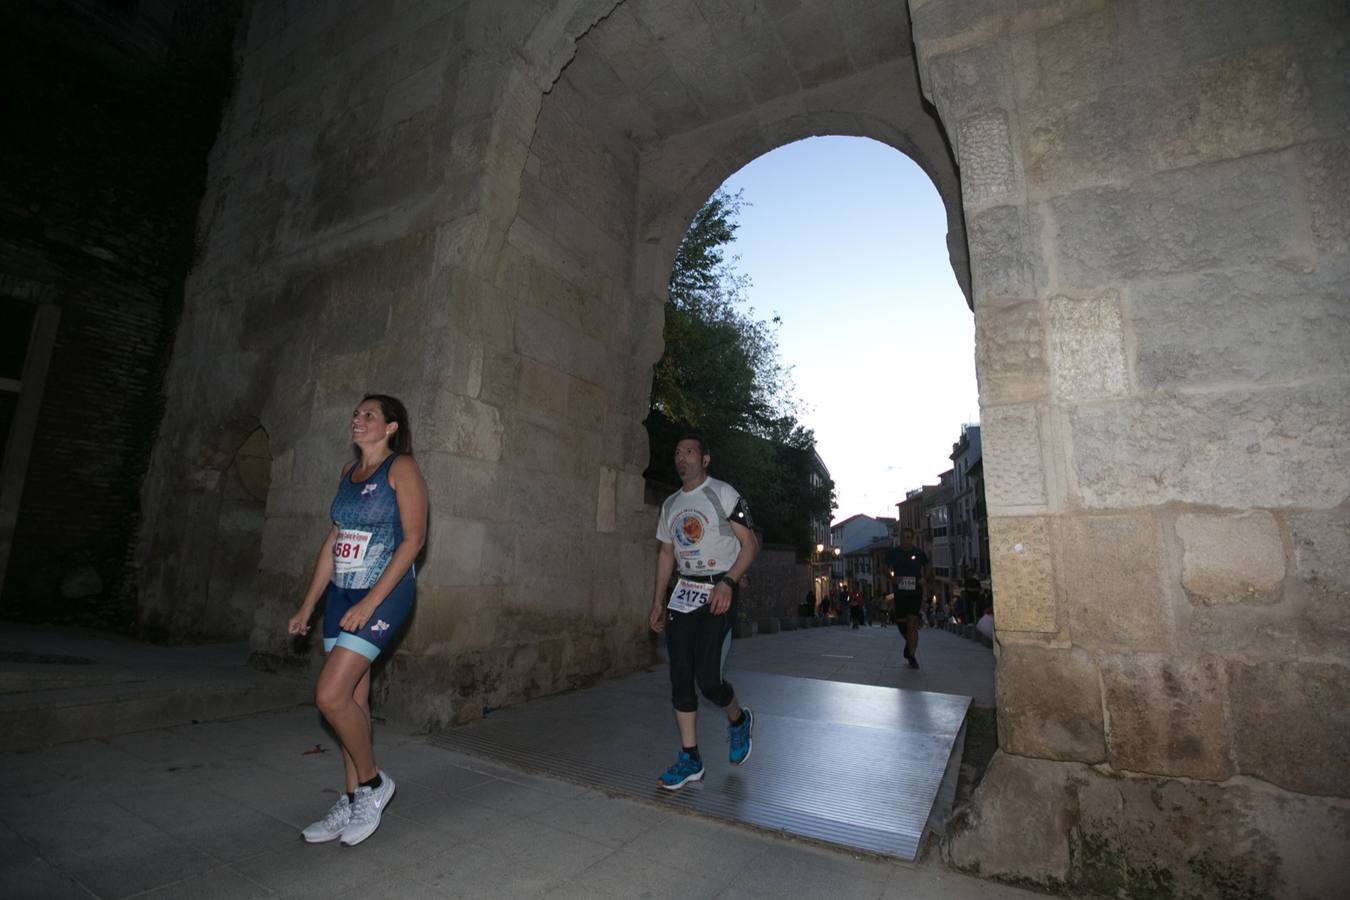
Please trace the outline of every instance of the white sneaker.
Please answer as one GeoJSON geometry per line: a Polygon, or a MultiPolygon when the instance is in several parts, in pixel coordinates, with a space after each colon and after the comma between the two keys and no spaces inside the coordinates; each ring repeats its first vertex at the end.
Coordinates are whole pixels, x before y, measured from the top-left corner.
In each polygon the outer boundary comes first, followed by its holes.
{"type": "Polygon", "coordinates": [[[341,833],[341,844],[345,846],[355,846],[371,835],[379,826],[384,809],[392,798],[395,791],[395,784],[392,778],[380,770],[381,782],[380,788],[358,787],[356,792],[350,820],[341,833]]]}
{"type": "Polygon", "coordinates": [[[322,819],[306,827],[302,832],[304,840],[311,843],[327,842],[338,838],[351,820],[353,808],[346,793],[340,793],[339,798],[322,819]]]}

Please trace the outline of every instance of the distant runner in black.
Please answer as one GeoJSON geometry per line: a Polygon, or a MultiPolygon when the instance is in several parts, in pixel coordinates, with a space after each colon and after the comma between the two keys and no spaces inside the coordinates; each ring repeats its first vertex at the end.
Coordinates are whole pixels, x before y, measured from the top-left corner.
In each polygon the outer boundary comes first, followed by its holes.
{"type": "Polygon", "coordinates": [[[920,668],[916,657],[918,638],[918,627],[923,599],[926,594],[929,559],[921,548],[914,545],[914,531],[910,527],[901,530],[900,545],[887,551],[886,560],[892,579],[897,624],[905,638],[904,656],[911,668],[920,668]]]}

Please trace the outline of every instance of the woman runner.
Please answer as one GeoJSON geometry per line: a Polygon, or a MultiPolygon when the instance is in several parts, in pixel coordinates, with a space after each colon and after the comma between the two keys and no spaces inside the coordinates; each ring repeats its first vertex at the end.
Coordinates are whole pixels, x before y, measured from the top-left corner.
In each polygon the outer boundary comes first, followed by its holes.
{"type": "Polygon", "coordinates": [[[325,598],[323,637],[327,657],[316,686],[315,703],[337,736],[345,769],[345,790],[325,816],[302,831],[304,840],[315,843],[338,839],[348,847],[362,842],[379,827],[383,811],[395,792],[394,780],[377,768],[373,752],[369,703],[371,663],[390,643],[412,609],[415,592],[414,560],[425,544],[427,504],[426,485],[412,455],[412,437],[406,409],[399,400],[385,395],[369,394],[354,409],[350,429],[357,460],[344,466],[331,513],[333,524],[319,550],[311,583],[298,610],[288,623],[288,635],[305,635],[319,598],[325,598]]]}

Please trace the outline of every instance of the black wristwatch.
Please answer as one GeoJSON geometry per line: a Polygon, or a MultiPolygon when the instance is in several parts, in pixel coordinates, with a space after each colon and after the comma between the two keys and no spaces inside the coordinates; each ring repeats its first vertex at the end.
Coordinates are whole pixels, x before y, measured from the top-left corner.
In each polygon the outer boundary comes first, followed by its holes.
{"type": "Polygon", "coordinates": [[[728,574],[724,574],[719,579],[719,583],[724,583],[734,589],[737,587],[737,581],[728,574]]]}

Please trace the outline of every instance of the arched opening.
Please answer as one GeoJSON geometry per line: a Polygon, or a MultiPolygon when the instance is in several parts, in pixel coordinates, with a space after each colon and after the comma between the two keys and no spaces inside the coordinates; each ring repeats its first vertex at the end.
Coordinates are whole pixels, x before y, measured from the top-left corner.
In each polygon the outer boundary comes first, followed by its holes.
{"type": "MultiPolygon", "coordinates": [[[[877,621],[894,604],[882,559],[898,538],[898,507],[913,508],[921,546],[934,562],[926,621],[971,626],[990,605],[988,551],[978,537],[983,526],[982,480],[970,468],[980,460],[973,321],[944,250],[946,211],[929,175],[896,149],[866,138],[816,136],[771,150],[731,175],[685,234],[667,306],[666,352],[658,366],[650,417],[651,461],[647,475],[668,487],[674,476],[668,456],[672,416],[697,424],[716,447],[714,469],[758,503],[760,532],[771,547],[758,562],[741,611],[765,630],[797,617],[803,595],[811,589],[813,609],[833,619],[850,611],[839,595],[860,601],[866,621],[877,621]],[[833,480],[838,502],[834,516],[808,526],[809,468],[763,461],[788,449],[784,442],[800,425],[808,429],[819,475],[833,480]],[[691,248],[723,234],[707,220],[713,211],[735,234],[713,248],[724,260],[691,278],[691,248]],[[760,359],[775,342],[777,354],[756,364],[756,386],[706,373],[707,366],[760,359]],[[721,349],[728,321],[745,345],[741,355],[723,359],[696,346],[700,339],[721,349]],[[765,574],[771,555],[785,549],[801,566],[795,578],[765,574]],[[772,419],[757,411],[724,437],[724,420],[768,403],[772,419]],[[704,300],[684,296],[710,273],[715,276],[704,300]],[[742,450],[737,439],[748,429],[761,443],[742,450]],[[830,521],[848,523],[837,540],[831,537],[830,521]],[[786,514],[801,522],[800,529],[779,521],[786,514]],[[667,383],[676,376],[689,380],[684,387],[667,383]]],[[[988,677],[977,702],[992,706],[992,679],[988,677]]]]}
{"type": "MultiPolygon", "coordinates": [[[[664,305],[672,258],[689,222],[709,194],[742,165],[787,143],[818,135],[867,136],[901,151],[921,167],[942,198],[944,249],[962,284],[967,270],[957,171],[940,126],[923,104],[907,42],[870,46],[864,33],[850,29],[839,70],[824,78],[802,71],[755,70],[755,62],[720,66],[665,17],[683,12],[704,23],[704,8],[691,3],[647,7],[617,6],[578,41],[575,55],[550,86],[529,129],[514,207],[489,279],[500,297],[511,298],[513,318],[503,341],[492,323],[483,326],[481,376],[467,380],[475,400],[502,410],[494,470],[510,482],[511,515],[472,531],[474,565],[483,573],[490,552],[503,562],[477,593],[495,600],[491,626],[445,630],[459,640],[480,642],[455,656],[455,686],[466,688],[468,719],[479,709],[546,695],[594,673],[585,664],[603,658],[611,675],[651,661],[657,648],[637,597],[652,595],[654,507],[644,503],[642,474],[650,452],[645,429],[652,369],[661,354],[664,305]],[[553,588],[560,576],[591,591],[571,598],[553,588]],[[585,529],[588,539],[580,548],[561,524],[585,529]],[[656,51],[649,36],[680,40],[656,51]],[[653,75],[653,51],[671,64],[653,75]]],[[[939,715],[905,702],[887,704],[887,725],[870,733],[895,742],[903,723],[941,720],[947,729],[925,787],[936,792],[968,702],[963,699],[939,715]]],[[[777,42],[784,23],[748,4],[727,14],[741,19],[738,41],[777,42]]],[[[843,749],[835,723],[807,716],[802,740],[813,748],[796,766],[843,749]]],[[[934,798],[905,801],[915,812],[891,847],[900,855],[914,853],[934,798]]],[[[833,799],[815,790],[808,810],[831,803],[853,817],[872,815],[860,791],[838,788],[833,799]]],[[[905,28],[904,11],[878,8],[868,14],[890,33],[905,28]]],[[[807,15],[824,29],[840,24],[824,4],[811,4],[807,15]]],[[[435,620],[418,618],[417,645],[433,645],[435,620]]],[[[634,715],[669,722],[670,705],[657,703],[634,715]]],[[[813,784],[812,771],[802,770],[792,783],[813,784]]],[[[866,686],[830,683],[830,689],[846,693],[866,686]]],[[[813,691],[828,682],[799,678],[813,691]]],[[[405,667],[433,665],[432,654],[405,667]]]]}

